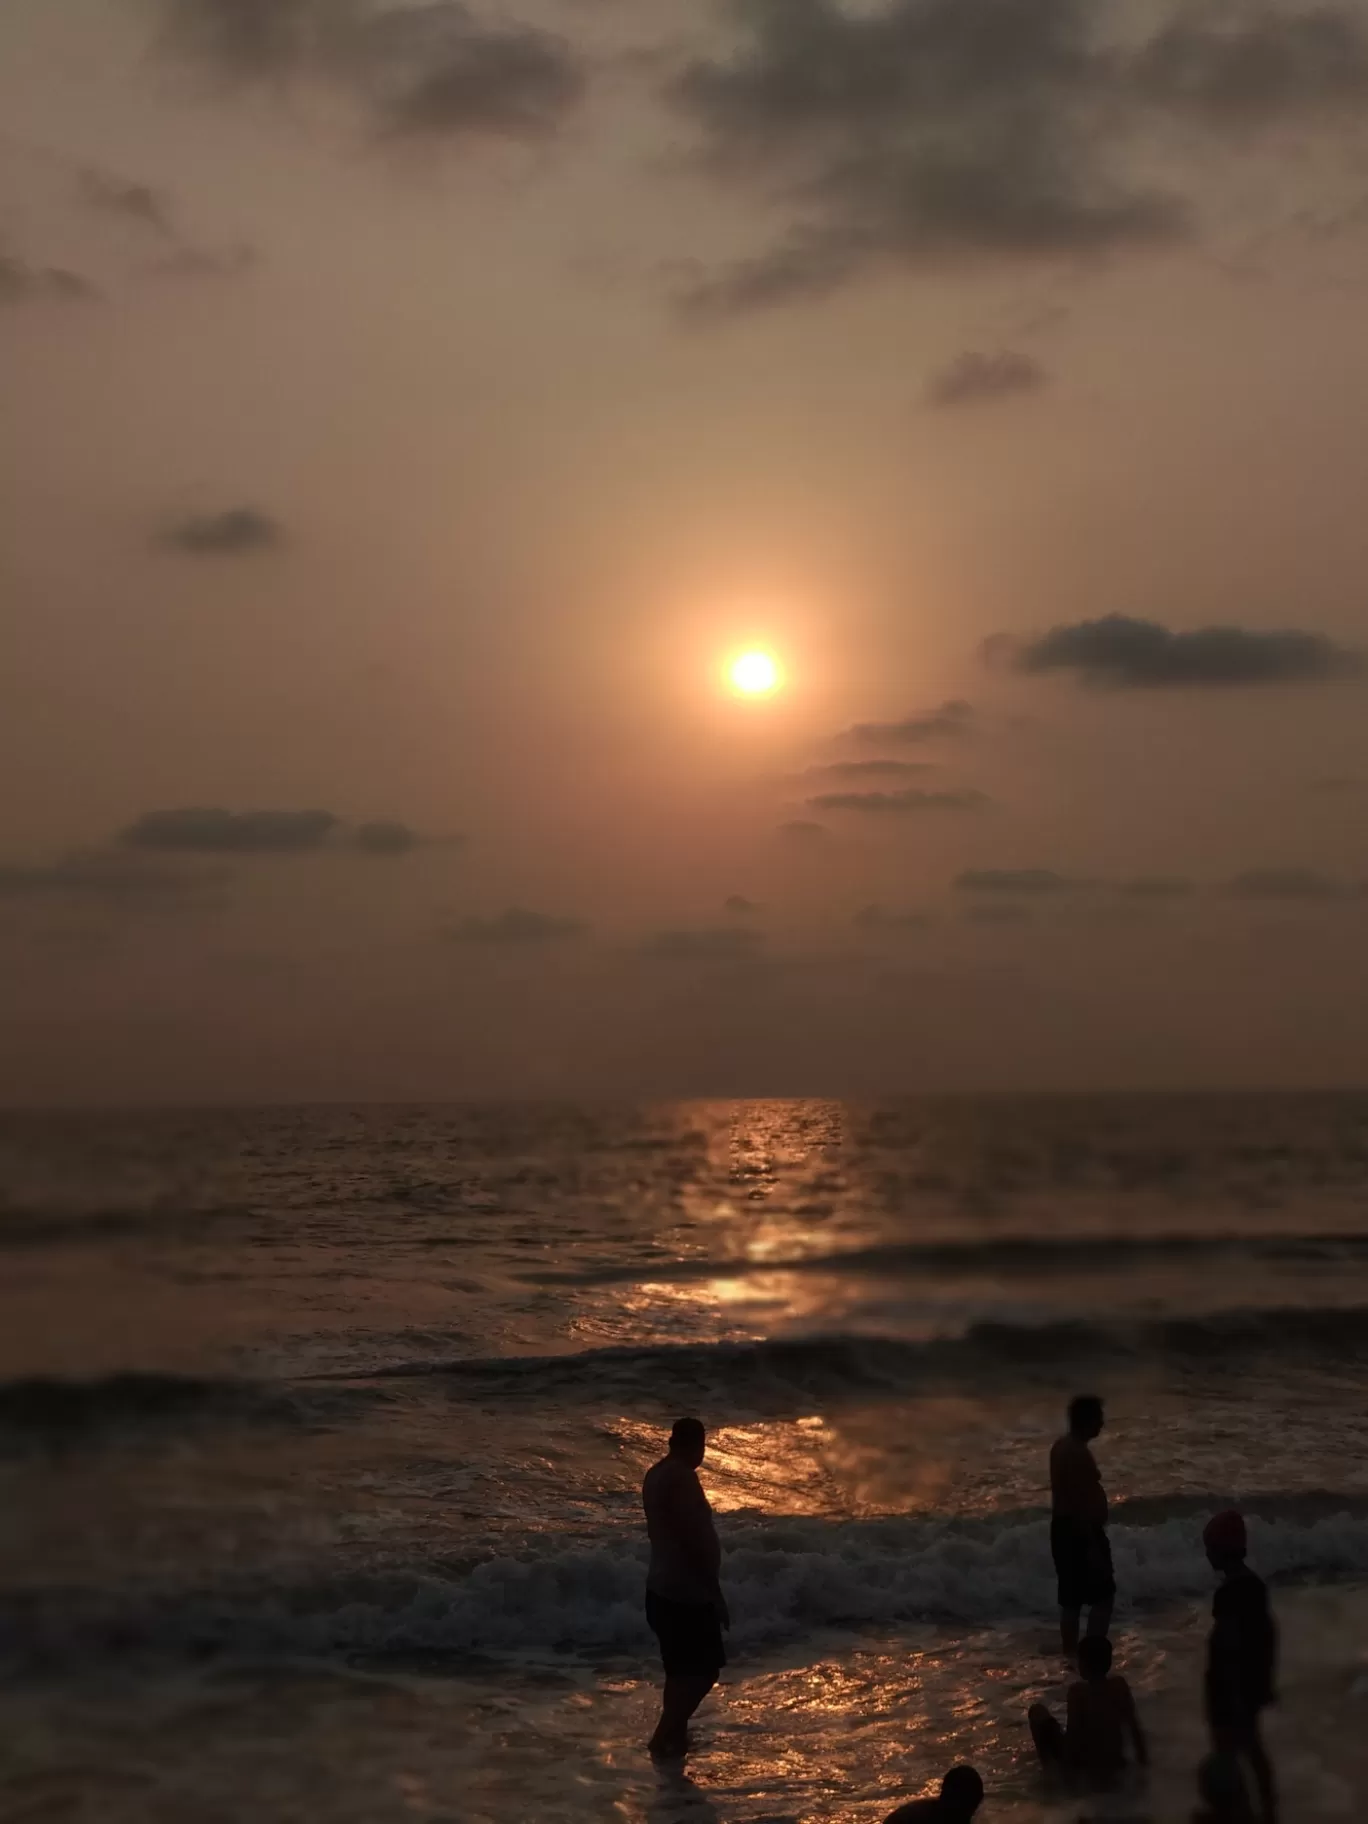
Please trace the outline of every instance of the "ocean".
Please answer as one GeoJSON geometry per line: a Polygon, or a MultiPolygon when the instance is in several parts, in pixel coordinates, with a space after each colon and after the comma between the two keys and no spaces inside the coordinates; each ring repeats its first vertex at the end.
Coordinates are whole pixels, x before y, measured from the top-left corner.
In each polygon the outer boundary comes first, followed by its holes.
{"type": "Polygon", "coordinates": [[[1203,1740],[1199,1674],[1212,1582],[1199,1542],[1205,1515],[1235,1500],[1250,1516],[1251,1560],[1270,1580],[1283,1637],[1282,1699],[1269,1724],[1289,1821],[1362,1816],[1368,1778],[1368,1095],[695,1103],[632,1107],[379,1107],[0,1116],[0,1817],[8,1824],[584,1824],[870,1824],[968,1758],[989,1785],[983,1820],[1187,1819],[1203,1740]],[[1108,1488],[1120,1594],[1112,1638],[1155,1741],[1152,1780],[1093,1801],[1049,1792],[1032,1767],[1024,1711],[1037,1697],[1063,1704],[1047,1521],[1047,1452],[1074,1392],[1102,1394],[1109,1418],[1096,1452],[1108,1488]],[[733,1622],[725,1680],[700,1713],[686,1770],[656,1769],[643,1750],[657,1710],[658,1664],[644,1620],[640,1479],[683,1412],[710,1427],[702,1478],[718,1515],[733,1622]]]}

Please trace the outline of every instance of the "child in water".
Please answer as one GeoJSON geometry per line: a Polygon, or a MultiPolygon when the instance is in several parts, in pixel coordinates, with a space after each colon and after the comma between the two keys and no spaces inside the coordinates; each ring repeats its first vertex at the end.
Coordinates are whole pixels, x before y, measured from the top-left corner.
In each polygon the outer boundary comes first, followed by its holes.
{"type": "Polygon", "coordinates": [[[1045,1767],[1059,1767],[1081,1774],[1091,1782],[1110,1783],[1126,1765],[1127,1736],[1133,1745],[1136,1763],[1148,1764],[1148,1745],[1136,1711],[1133,1695],[1125,1678],[1111,1672],[1113,1653],[1109,1640],[1086,1636],[1077,1649],[1081,1678],[1069,1688],[1064,1728],[1043,1704],[1032,1705],[1027,1718],[1037,1751],[1045,1767]]]}

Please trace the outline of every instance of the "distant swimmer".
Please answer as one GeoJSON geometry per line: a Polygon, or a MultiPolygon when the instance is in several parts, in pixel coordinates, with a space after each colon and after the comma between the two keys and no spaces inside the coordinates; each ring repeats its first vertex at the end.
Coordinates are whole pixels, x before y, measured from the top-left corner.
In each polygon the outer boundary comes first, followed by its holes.
{"type": "Polygon", "coordinates": [[[1216,1753],[1246,1761],[1254,1777],[1262,1824],[1277,1824],[1278,1808],[1273,1770],[1260,1731],[1260,1712],[1274,1701],[1277,1636],[1265,1583],[1246,1564],[1247,1532],[1243,1516],[1233,1509],[1213,1516],[1204,1530],[1203,1541],[1210,1564],[1223,1576],[1214,1596],[1205,1685],[1206,1713],[1216,1753]]]}
{"type": "Polygon", "coordinates": [[[1127,1679],[1111,1671],[1113,1656],[1111,1642],[1091,1635],[1080,1644],[1078,1655],[1080,1677],[1067,1694],[1066,1724],[1063,1728],[1043,1703],[1032,1706],[1027,1717],[1041,1763],[1073,1772],[1094,1783],[1105,1784],[1115,1779],[1127,1763],[1128,1740],[1138,1764],[1148,1765],[1148,1745],[1127,1679]]]}
{"type": "Polygon", "coordinates": [[[721,1630],[731,1627],[729,1612],[720,1587],[721,1550],[710,1507],[696,1473],[705,1455],[706,1429],[696,1417],[677,1420],[671,1432],[668,1454],[645,1474],[642,1495],[651,1549],[646,1592],[646,1616],[660,1644],[665,1677],[661,1717],[648,1747],[652,1755],[677,1759],[688,1753],[688,1722],[715,1684],[726,1659],[721,1630]]]}
{"type": "Polygon", "coordinates": [[[920,1821],[940,1820],[942,1824],[968,1824],[978,1811],[984,1799],[983,1781],[975,1769],[967,1765],[957,1765],[944,1776],[938,1797],[913,1801],[899,1808],[885,1820],[885,1824],[916,1824],[920,1821]]]}
{"type": "Polygon", "coordinates": [[[1200,1764],[1197,1776],[1199,1795],[1203,1804],[1192,1815],[1192,1824],[1256,1824],[1255,1814],[1250,1802],[1238,1760],[1229,1755],[1210,1754],[1200,1764]]]}
{"type": "Polygon", "coordinates": [[[1089,1608],[1088,1635],[1105,1638],[1109,1630],[1115,1596],[1115,1583],[1107,1528],[1108,1510],[1100,1473],[1089,1445],[1104,1428],[1103,1402],[1095,1396],[1078,1396],[1069,1404],[1067,1433],[1056,1441],[1049,1454],[1052,1502],[1051,1549],[1058,1582],[1057,1597],[1061,1613],[1061,1638],[1065,1656],[1073,1660],[1077,1653],[1082,1609],[1089,1608]]]}

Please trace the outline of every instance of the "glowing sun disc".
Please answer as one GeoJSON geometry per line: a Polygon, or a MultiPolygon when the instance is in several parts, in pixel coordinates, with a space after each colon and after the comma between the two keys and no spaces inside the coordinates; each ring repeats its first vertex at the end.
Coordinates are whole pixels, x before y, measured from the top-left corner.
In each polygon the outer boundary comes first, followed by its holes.
{"type": "Polygon", "coordinates": [[[742,696],[755,697],[771,695],[778,689],[781,681],[780,666],[772,655],[761,650],[749,650],[739,655],[730,662],[727,675],[732,689],[742,696]]]}

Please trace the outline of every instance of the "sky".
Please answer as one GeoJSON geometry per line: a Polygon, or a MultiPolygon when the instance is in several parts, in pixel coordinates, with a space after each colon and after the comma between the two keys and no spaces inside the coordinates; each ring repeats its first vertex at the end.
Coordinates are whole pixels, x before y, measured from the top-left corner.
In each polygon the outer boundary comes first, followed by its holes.
{"type": "Polygon", "coordinates": [[[0,1099],[10,1104],[1313,1087],[1368,1083],[1368,11],[1366,0],[394,0],[6,0],[0,26],[0,1099]],[[774,655],[783,686],[756,700],[728,688],[728,662],[751,648],[774,655]]]}

